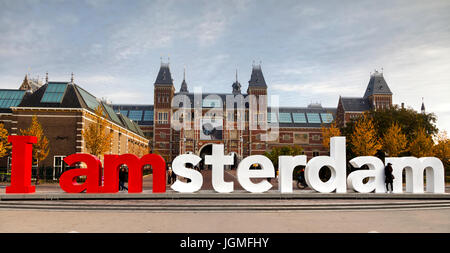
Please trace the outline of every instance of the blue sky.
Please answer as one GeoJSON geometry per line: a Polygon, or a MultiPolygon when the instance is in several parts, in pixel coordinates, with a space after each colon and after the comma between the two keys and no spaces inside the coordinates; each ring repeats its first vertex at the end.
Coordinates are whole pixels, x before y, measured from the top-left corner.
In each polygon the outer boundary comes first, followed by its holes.
{"type": "Polygon", "coordinates": [[[394,94],[393,103],[403,103],[419,111],[423,96],[427,110],[435,112],[438,117],[438,128],[450,131],[450,1],[298,1],[180,1],[147,1],[93,0],[66,1],[62,0],[0,0],[0,88],[17,88],[27,72],[33,77],[43,78],[48,70],[50,80],[70,80],[70,73],[74,72],[75,82],[98,97],[104,97],[115,103],[153,103],[153,86],[160,64],[160,57],[169,58],[176,89],[180,87],[185,65],[188,86],[191,91],[198,85],[205,92],[230,92],[237,67],[244,92],[247,88],[253,61],[261,63],[270,94],[280,95],[280,106],[305,106],[314,101],[328,107],[336,107],[339,96],[363,96],[371,71],[383,69],[385,78],[394,94]]]}

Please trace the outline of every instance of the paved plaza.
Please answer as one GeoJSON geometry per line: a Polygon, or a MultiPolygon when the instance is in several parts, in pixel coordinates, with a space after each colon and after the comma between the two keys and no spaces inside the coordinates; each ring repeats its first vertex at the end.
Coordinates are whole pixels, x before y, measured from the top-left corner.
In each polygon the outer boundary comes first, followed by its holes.
{"type": "MultiPolygon", "coordinates": [[[[152,199],[92,200],[64,200],[52,201],[12,200],[0,201],[0,232],[29,232],[33,233],[48,232],[52,233],[81,232],[91,232],[112,233],[125,232],[154,233],[177,232],[185,233],[192,232],[225,232],[230,233],[247,232],[270,233],[285,232],[322,232],[341,233],[396,232],[417,233],[450,232],[450,200],[369,199],[330,199],[152,199]]],[[[50,192],[64,194],[58,184],[39,184],[36,189],[36,194],[50,192]]],[[[201,191],[211,191],[210,171],[204,171],[204,184],[201,191]]],[[[233,171],[226,171],[225,181],[235,181],[235,191],[243,190],[238,184],[233,171]]],[[[147,175],[144,179],[144,191],[152,188],[152,177],[147,175]]],[[[277,189],[276,180],[272,179],[273,189],[277,189]]],[[[0,188],[0,194],[4,194],[5,183],[0,188]]],[[[312,192],[309,188],[304,192],[312,192]]],[[[447,185],[446,192],[450,191],[447,185]]],[[[121,192],[122,196],[127,192],[121,192]]]]}
{"type": "Polygon", "coordinates": [[[409,233],[450,232],[450,209],[434,210],[429,210],[387,211],[325,211],[267,212],[172,212],[167,213],[92,211],[49,211],[27,210],[0,210],[0,232],[23,232],[38,233],[45,232],[54,233],[78,232],[125,233],[131,232],[146,233],[159,233],[172,232],[191,233],[202,232],[206,233],[215,232],[238,233],[238,232],[259,233],[271,232],[308,233],[324,232],[337,233],[365,233],[372,232],[409,233]]]}

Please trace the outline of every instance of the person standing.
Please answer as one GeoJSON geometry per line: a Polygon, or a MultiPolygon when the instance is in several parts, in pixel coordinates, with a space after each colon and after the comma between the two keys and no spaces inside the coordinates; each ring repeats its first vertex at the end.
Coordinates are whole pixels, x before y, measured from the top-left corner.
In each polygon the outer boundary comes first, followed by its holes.
{"type": "Polygon", "coordinates": [[[167,183],[169,186],[172,182],[172,173],[173,173],[170,167],[169,168],[167,172],[167,183]]]}
{"type": "Polygon", "coordinates": [[[122,167],[119,172],[119,191],[121,191],[125,189],[128,190],[128,189],[126,186],[125,188],[126,172],[124,167],[122,167]]]}
{"type": "Polygon", "coordinates": [[[391,187],[391,194],[393,191],[393,181],[395,177],[394,176],[392,173],[393,173],[392,164],[390,163],[389,162],[385,168],[385,178],[386,190],[389,194],[389,184],[391,187]]]}

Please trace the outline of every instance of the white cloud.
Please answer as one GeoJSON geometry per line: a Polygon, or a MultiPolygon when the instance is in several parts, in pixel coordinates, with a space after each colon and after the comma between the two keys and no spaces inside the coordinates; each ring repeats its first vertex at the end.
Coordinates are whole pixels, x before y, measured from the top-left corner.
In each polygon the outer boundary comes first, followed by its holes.
{"type": "Polygon", "coordinates": [[[202,18],[202,22],[196,26],[193,30],[194,30],[201,46],[209,45],[217,40],[222,34],[225,28],[227,21],[222,12],[217,10],[218,11],[208,13],[202,18]]]}
{"type": "Polygon", "coordinates": [[[101,96],[106,98],[114,103],[127,104],[131,104],[148,103],[148,97],[144,94],[141,92],[133,92],[131,91],[127,92],[122,91],[120,92],[107,92],[103,95],[101,96]]]}
{"type": "Polygon", "coordinates": [[[33,54],[36,48],[44,48],[50,44],[48,38],[51,31],[50,25],[40,22],[26,22],[26,20],[20,20],[18,21],[16,17],[12,18],[7,15],[0,16],[0,57],[22,57],[33,54]]]}
{"type": "Polygon", "coordinates": [[[102,84],[107,83],[118,83],[119,81],[120,80],[116,77],[109,75],[92,75],[92,76],[77,78],[80,82],[87,83],[94,85],[102,84]]]}
{"type": "Polygon", "coordinates": [[[359,86],[340,86],[335,83],[324,81],[326,82],[313,82],[294,84],[275,84],[271,85],[272,89],[282,91],[288,92],[292,92],[307,93],[313,95],[321,95],[325,94],[330,95],[343,94],[347,94],[344,96],[352,96],[357,95],[358,91],[361,87],[359,86]]]}

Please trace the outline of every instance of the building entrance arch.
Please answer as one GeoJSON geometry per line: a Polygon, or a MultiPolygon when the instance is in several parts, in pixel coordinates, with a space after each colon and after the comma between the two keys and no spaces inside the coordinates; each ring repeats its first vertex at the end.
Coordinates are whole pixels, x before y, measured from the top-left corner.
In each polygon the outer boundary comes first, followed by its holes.
{"type": "Polygon", "coordinates": [[[212,155],[212,143],[209,143],[202,146],[199,151],[199,155],[201,159],[200,163],[199,161],[199,166],[200,170],[207,169],[211,169],[211,165],[206,165],[204,164],[205,160],[205,156],[208,155],[212,155]]]}

